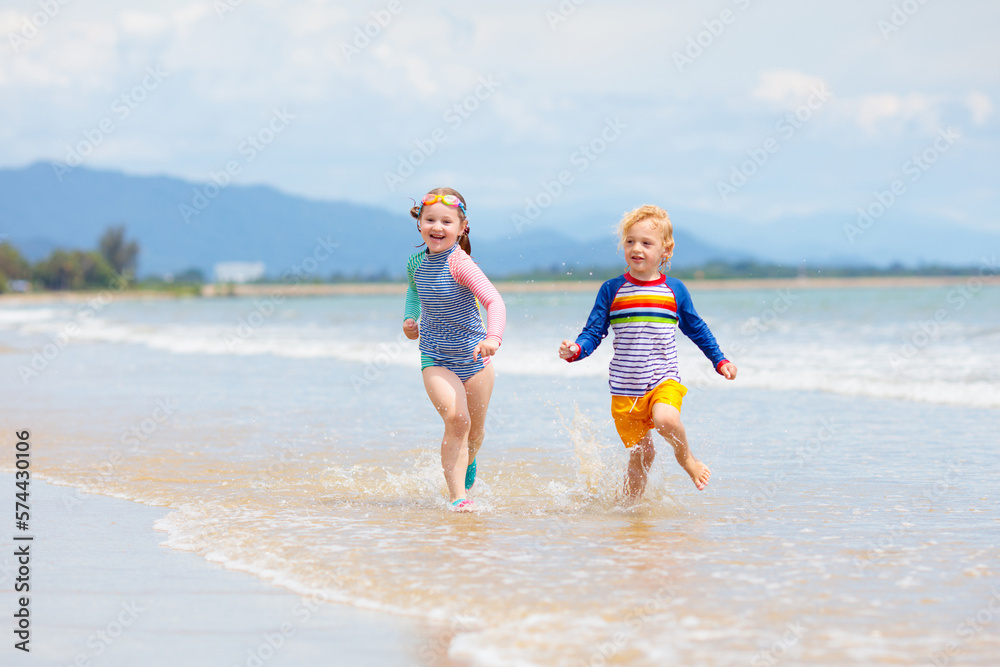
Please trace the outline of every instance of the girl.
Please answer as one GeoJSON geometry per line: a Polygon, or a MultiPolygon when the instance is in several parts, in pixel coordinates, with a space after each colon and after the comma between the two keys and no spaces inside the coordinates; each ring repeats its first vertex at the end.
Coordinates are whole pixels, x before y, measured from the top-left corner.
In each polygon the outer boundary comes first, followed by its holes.
{"type": "Polygon", "coordinates": [[[486,414],[494,383],[494,370],[490,362],[500,345],[505,324],[505,306],[498,292],[472,260],[465,200],[456,190],[438,187],[430,192],[411,211],[426,247],[409,258],[407,265],[409,281],[404,313],[403,332],[410,339],[420,339],[421,365],[425,390],[444,422],[444,434],[441,447],[441,460],[453,511],[467,512],[475,509],[473,502],[465,497],[475,481],[477,453],[483,442],[486,414]],[[476,299],[486,306],[488,326],[484,328],[476,299]]]}
{"type": "Polygon", "coordinates": [[[689,293],[681,281],[663,275],[660,269],[667,265],[674,249],[671,223],[666,212],[659,207],[646,205],[626,214],[619,224],[619,234],[629,269],[624,275],[603,283],[587,323],[575,342],[564,340],[559,349],[560,357],[571,362],[588,357],[606,336],[610,327],[614,332],[614,355],[610,367],[613,418],[619,435],[631,453],[624,485],[625,498],[636,501],[643,493],[655,452],[650,430],[655,428],[674,449],[675,457],[699,490],[705,489],[711,474],[709,468],[691,454],[680,415],[681,401],[687,390],[680,382],[675,343],[675,326],[696,343],[722,376],[731,380],[736,377],[737,367],[724,357],[708,327],[695,311],[689,293]]]}

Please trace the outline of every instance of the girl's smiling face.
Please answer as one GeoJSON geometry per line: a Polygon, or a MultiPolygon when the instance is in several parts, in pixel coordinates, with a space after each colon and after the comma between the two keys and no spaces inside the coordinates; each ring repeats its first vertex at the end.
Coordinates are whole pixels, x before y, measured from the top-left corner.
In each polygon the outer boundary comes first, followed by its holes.
{"type": "Polygon", "coordinates": [[[667,258],[666,242],[663,237],[663,233],[649,220],[644,220],[633,225],[626,234],[623,244],[625,258],[628,265],[630,274],[637,279],[645,281],[655,279],[659,273],[659,264],[667,258]]]}
{"type": "Polygon", "coordinates": [[[419,221],[420,234],[430,253],[437,253],[449,250],[456,243],[466,226],[466,222],[461,220],[458,208],[448,206],[441,202],[423,206],[419,221]]]}

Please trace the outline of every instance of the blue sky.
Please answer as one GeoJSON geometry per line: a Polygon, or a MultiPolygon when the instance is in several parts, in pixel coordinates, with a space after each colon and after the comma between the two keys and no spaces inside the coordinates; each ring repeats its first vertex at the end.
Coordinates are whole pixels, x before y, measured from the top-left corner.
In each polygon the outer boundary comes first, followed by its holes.
{"type": "Polygon", "coordinates": [[[565,1],[488,3],[452,2],[271,2],[200,0],[196,2],[4,0],[0,7],[0,166],[17,167],[42,159],[136,173],[266,184],[313,198],[346,200],[406,211],[408,199],[442,183],[461,189],[490,236],[513,232],[519,218],[588,236],[604,233],[622,211],[647,202],[686,212],[689,231],[721,244],[738,228],[767,230],[802,219],[856,223],[858,207],[876,212],[896,184],[896,193],[876,221],[934,220],[950,227],[1000,233],[998,122],[1000,5],[986,0],[963,2],[852,0],[836,3],[730,0],[702,3],[565,1]]]}

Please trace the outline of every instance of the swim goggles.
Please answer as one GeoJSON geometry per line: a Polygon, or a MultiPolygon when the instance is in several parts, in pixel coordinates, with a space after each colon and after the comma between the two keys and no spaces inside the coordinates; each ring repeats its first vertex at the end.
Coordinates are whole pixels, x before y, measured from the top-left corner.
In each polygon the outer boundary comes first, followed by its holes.
{"type": "Polygon", "coordinates": [[[437,194],[429,193],[424,196],[421,202],[421,209],[427,205],[431,205],[439,201],[449,207],[458,208],[464,213],[466,209],[465,205],[460,198],[454,195],[446,194],[437,194]]]}

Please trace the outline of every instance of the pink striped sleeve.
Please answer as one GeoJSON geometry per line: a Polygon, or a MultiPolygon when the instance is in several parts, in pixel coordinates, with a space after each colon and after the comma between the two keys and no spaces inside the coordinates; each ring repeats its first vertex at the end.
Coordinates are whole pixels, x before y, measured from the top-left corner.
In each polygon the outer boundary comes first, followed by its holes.
{"type": "Polygon", "coordinates": [[[502,299],[496,289],[467,253],[459,248],[449,256],[449,267],[452,275],[458,284],[468,287],[478,299],[486,307],[487,315],[487,337],[491,337],[501,343],[506,321],[506,310],[502,299]]]}

